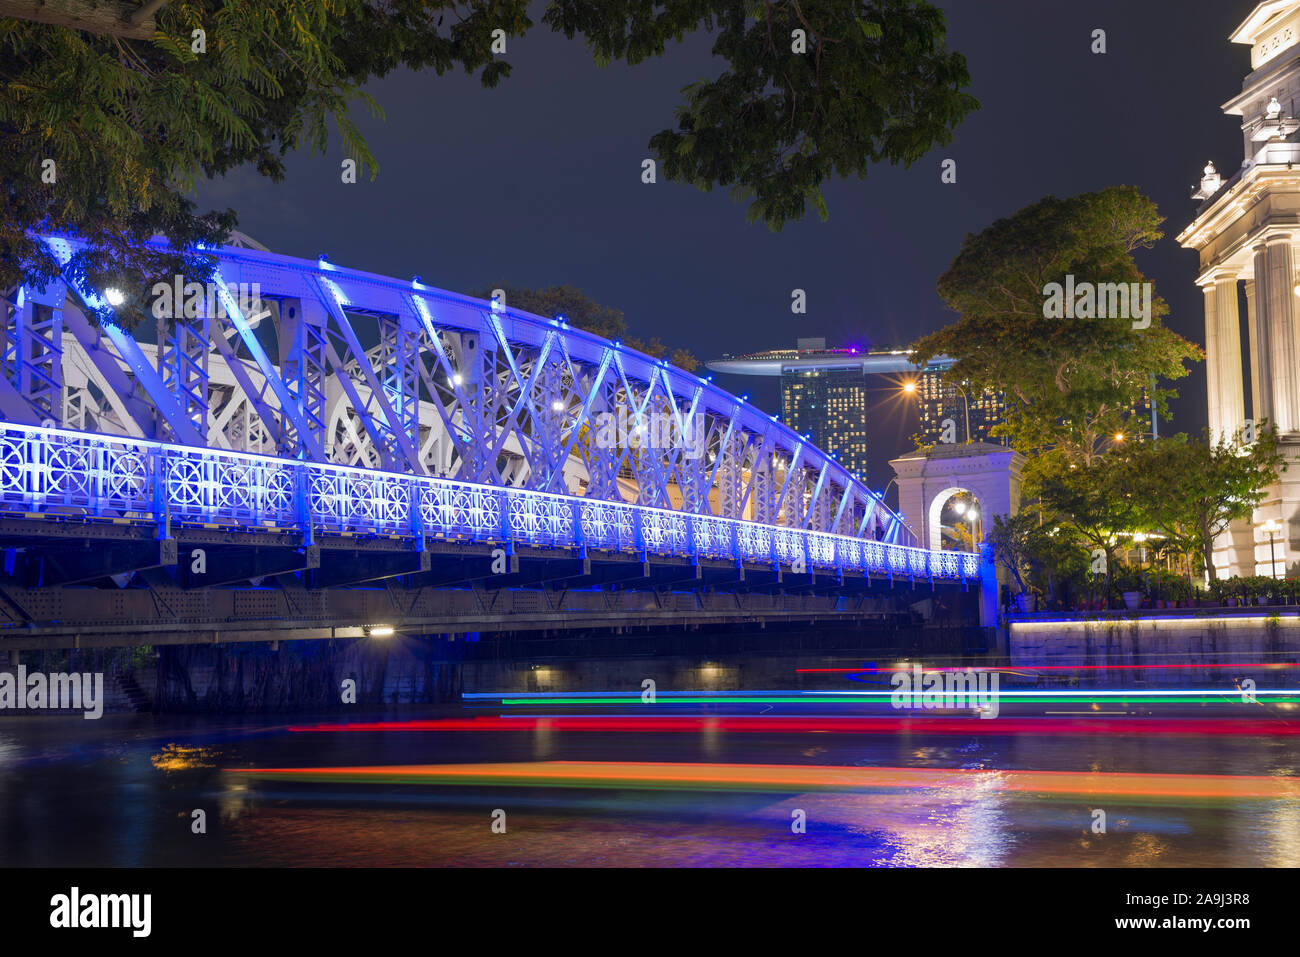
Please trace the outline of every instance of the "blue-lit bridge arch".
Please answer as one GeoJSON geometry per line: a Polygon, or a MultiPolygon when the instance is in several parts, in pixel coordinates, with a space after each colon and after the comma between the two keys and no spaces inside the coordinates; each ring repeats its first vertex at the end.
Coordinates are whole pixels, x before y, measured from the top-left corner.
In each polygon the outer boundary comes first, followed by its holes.
{"type": "MultiPolygon", "coordinates": [[[[301,536],[300,551],[326,536],[380,537],[407,543],[418,553],[435,541],[658,557],[762,563],[799,570],[962,582],[979,574],[976,556],[913,547],[902,520],[840,465],[774,419],[711,383],[655,358],[549,319],[423,285],[238,245],[212,250],[220,307],[159,319],[157,328],[129,333],[113,322],[109,291],[81,288],[68,271],[44,290],[21,289],[10,295],[0,341],[0,511],[28,518],[155,523],[164,541],[175,526],[237,528],[301,536]]],[[[79,248],[67,239],[51,238],[50,248],[65,266],[79,248]]]]}

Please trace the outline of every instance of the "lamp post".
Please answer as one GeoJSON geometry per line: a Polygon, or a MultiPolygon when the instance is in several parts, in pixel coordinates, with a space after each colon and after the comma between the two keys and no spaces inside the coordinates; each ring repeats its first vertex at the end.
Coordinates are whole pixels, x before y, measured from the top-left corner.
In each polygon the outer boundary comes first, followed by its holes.
{"type": "Polygon", "coordinates": [[[969,396],[963,387],[959,385],[954,385],[954,388],[962,395],[964,403],[966,444],[970,444],[972,440],[971,436],[969,416],[969,396]]]}
{"type": "Polygon", "coordinates": [[[1279,524],[1275,519],[1271,519],[1261,527],[1269,535],[1270,551],[1270,578],[1277,579],[1275,554],[1274,545],[1274,536],[1282,530],[1279,524]]]}
{"type": "Polygon", "coordinates": [[[974,504],[968,505],[963,501],[958,501],[953,504],[953,508],[959,518],[964,518],[970,522],[973,547],[978,547],[979,540],[976,535],[976,522],[979,517],[979,508],[974,504]]]}

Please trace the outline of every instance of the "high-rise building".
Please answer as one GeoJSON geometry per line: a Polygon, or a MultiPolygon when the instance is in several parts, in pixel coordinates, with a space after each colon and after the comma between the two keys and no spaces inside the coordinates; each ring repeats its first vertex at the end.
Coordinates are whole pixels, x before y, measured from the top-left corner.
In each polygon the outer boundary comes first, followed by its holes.
{"type": "Polygon", "coordinates": [[[1004,419],[1005,398],[1003,393],[987,391],[978,392],[966,386],[944,382],[942,376],[953,363],[945,360],[932,362],[912,380],[919,404],[921,429],[919,435],[921,444],[928,445],[952,442],[978,441],[1006,445],[1005,437],[991,437],[990,430],[1004,419]]]}
{"type": "Polygon", "coordinates": [[[860,369],[810,368],[783,372],[781,378],[782,421],[801,434],[806,434],[815,446],[831,454],[859,479],[867,480],[867,378],[860,369]]]}
{"type": "Polygon", "coordinates": [[[716,372],[780,377],[781,415],[786,426],[807,437],[815,446],[832,455],[861,481],[867,481],[869,374],[873,372],[898,371],[911,368],[904,353],[878,354],[852,348],[827,348],[825,338],[798,339],[796,348],[723,358],[706,364],[716,372]]]}

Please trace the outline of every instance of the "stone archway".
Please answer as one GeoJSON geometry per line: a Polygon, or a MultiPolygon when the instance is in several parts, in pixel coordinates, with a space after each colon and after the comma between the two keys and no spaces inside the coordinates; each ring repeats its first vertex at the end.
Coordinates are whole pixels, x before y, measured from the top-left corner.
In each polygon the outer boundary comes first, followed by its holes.
{"type": "Polygon", "coordinates": [[[915,534],[918,542],[935,549],[942,540],[941,518],[944,505],[958,492],[967,492],[977,501],[981,516],[981,539],[985,538],[995,515],[1013,515],[1019,510],[1021,478],[1025,457],[1011,448],[985,443],[942,445],[891,460],[899,487],[899,513],[915,534]]]}
{"type": "Polygon", "coordinates": [[[945,549],[944,536],[946,525],[942,520],[945,511],[953,500],[968,498],[973,499],[978,518],[970,524],[975,526],[971,534],[972,542],[977,545],[982,535],[986,514],[985,503],[976,490],[960,485],[953,485],[934,494],[927,507],[926,525],[928,529],[928,535],[924,542],[925,546],[933,550],[954,550],[950,548],[945,549]]]}
{"type": "Polygon", "coordinates": [[[969,492],[979,504],[982,532],[978,550],[981,556],[980,616],[983,626],[993,627],[998,625],[1000,590],[1007,582],[1007,573],[994,567],[992,546],[983,543],[996,515],[1016,515],[1020,504],[1021,474],[1026,458],[1013,449],[987,443],[976,443],[942,445],[891,460],[899,488],[899,514],[912,530],[918,543],[925,545],[942,541],[942,517],[945,504],[959,491],[969,492]]]}

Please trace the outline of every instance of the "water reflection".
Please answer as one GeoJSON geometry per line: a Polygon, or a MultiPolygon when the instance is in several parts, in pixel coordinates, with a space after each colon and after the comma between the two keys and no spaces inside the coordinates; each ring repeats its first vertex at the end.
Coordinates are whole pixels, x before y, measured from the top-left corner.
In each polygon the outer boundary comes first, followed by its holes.
{"type": "Polygon", "coordinates": [[[711,718],[696,732],[589,732],[545,721],[519,731],[300,733],[258,722],[107,716],[96,723],[46,719],[6,723],[0,742],[0,864],[102,866],[232,864],[346,866],[394,865],[527,866],[1300,866],[1300,805],[1296,738],[1238,736],[1099,735],[1000,733],[994,721],[977,733],[926,735],[922,729],[888,734],[734,732],[711,718]],[[547,782],[493,781],[472,787],[361,780],[307,781],[246,777],[223,770],[498,765],[520,768],[546,763],[620,768],[752,766],[767,783],[759,790],[649,790],[636,782],[614,781],[611,788],[538,786],[547,782]],[[1153,774],[1199,783],[1191,796],[1149,787],[1153,774]],[[208,834],[198,841],[189,830],[193,808],[209,809],[208,834]],[[834,772],[845,786],[820,791],[798,783],[834,772]],[[504,836],[490,833],[491,810],[507,808],[510,824],[504,836]],[[1107,810],[1107,833],[1091,832],[1092,809],[1107,810]],[[806,833],[790,829],[795,809],[806,812],[806,833]]]}

